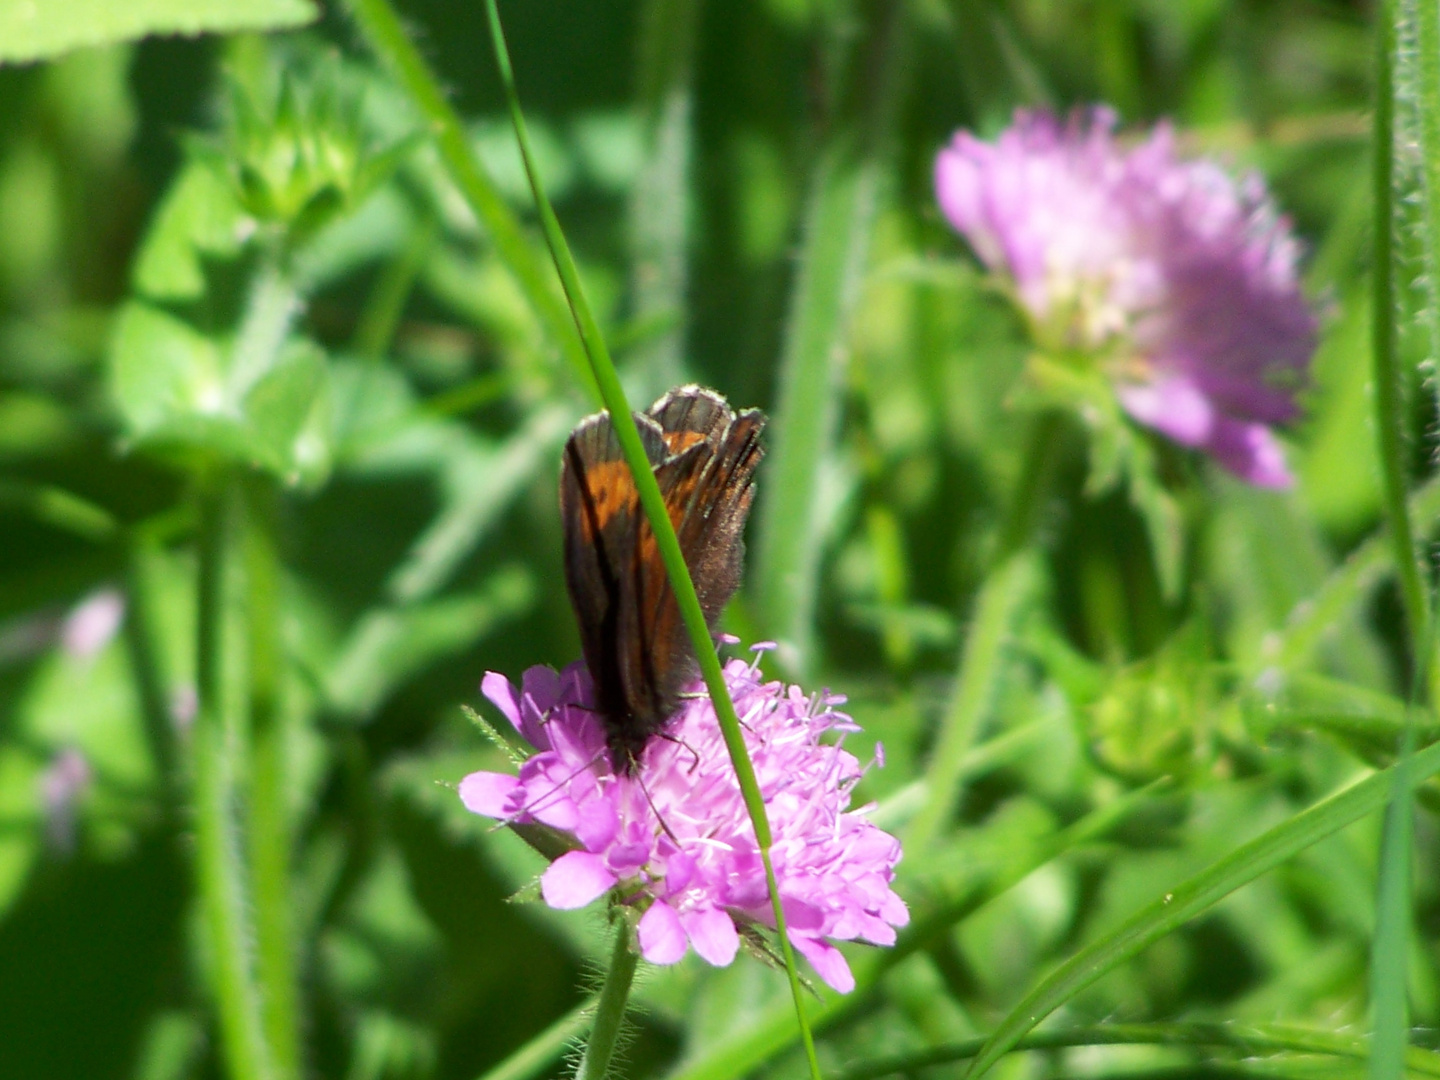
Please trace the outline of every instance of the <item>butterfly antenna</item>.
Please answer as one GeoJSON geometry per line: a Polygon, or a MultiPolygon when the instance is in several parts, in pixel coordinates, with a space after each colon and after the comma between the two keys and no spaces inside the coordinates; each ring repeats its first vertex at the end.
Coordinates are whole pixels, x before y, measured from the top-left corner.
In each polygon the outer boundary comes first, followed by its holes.
{"type": "Polygon", "coordinates": [[[658,737],[682,747],[690,753],[694,759],[692,765],[687,769],[687,773],[693,773],[700,763],[701,758],[698,752],[691,746],[682,739],[677,736],[662,732],[658,732],[658,737]]]}
{"type": "Polygon", "coordinates": [[[631,768],[631,773],[640,789],[646,801],[666,835],[674,842],[677,848],[682,846],[678,838],[670,828],[663,817],[650,794],[640,774],[637,760],[632,751],[627,750],[631,768]]]}

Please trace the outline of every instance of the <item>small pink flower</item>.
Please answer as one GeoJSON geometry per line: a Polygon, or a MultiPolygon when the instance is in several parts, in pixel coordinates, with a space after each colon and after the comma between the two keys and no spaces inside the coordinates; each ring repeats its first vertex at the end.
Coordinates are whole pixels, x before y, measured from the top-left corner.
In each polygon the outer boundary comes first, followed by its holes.
{"type": "MultiPolygon", "coordinates": [[[[460,796],[471,811],[517,824],[542,823],[572,836],[577,848],[557,858],[541,877],[541,895],[552,908],[581,908],[621,884],[627,901],[646,905],[636,930],[642,955],[655,964],[677,963],[690,948],[712,965],[727,966],[738,952],[740,924],[774,924],[758,845],[712,707],[699,682],[663,737],[651,738],[632,777],[613,772],[585,666],[577,662],[558,674],[548,667],[530,667],[518,691],[502,675],[487,673],[481,690],[536,750],[515,775],[477,771],[461,781],[460,796]]],[[[891,886],[901,845],[849,806],[850,791],[863,773],[859,761],[838,744],[820,741],[825,733],[857,730],[851,718],[833,709],[844,699],[826,694],[810,698],[795,687],[762,680],[757,665],[733,659],[724,669],[774,832],[773,863],[792,943],[828,985],[846,993],[855,983],[845,958],[829,941],[855,939],[888,946],[910,915],[891,886]]]]}
{"type": "Polygon", "coordinates": [[[989,268],[1007,277],[1043,339],[1060,347],[1110,352],[1120,359],[1113,376],[1119,402],[1134,419],[1185,445],[1201,448],[1227,469],[1258,486],[1285,487],[1292,481],[1272,426],[1296,420],[1316,337],[1316,321],[1298,286],[1299,246],[1257,175],[1235,178],[1212,161],[1180,159],[1170,127],[1161,125],[1129,149],[1116,142],[1114,112],[1097,107],[1062,121],[1046,112],[1017,112],[1014,124],[991,143],[960,131],[936,159],[936,190],[941,209],[989,268]]]}

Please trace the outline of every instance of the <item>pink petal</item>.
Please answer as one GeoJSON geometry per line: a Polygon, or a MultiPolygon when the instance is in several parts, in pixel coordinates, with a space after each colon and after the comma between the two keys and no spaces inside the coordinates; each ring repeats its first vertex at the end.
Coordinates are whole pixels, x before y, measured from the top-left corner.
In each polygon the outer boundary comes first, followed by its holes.
{"type": "Polygon", "coordinates": [[[680,916],[680,920],[697,954],[713,966],[728,966],[735,958],[739,945],[739,937],[731,917],[724,911],[712,908],[699,911],[692,911],[680,916]]]}
{"type": "Polygon", "coordinates": [[[1138,421],[1159,431],[1182,444],[1194,447],[1203,445],[1210,439],[1216,420],[1215,407],[1201,390],[1186,376],[1161,377],[1150,383],[1117,386],[1117,395],[1127,412],[1138,421]]]}
{"type": "Polygon", "coordinates": [[[480,771],[467,775],[460,783],[459,794],[466,808],[472,812],[495,818],[508,817],[507,804],[509,797],[519,785],[518,779],[513,775],[480,771]]]}
{"type": "Polygon", "coordinates": [[[480,685],[481,692],[507,719],[518,732],[521,728],[519,706],[517,696],[508,678],[497,672],[487,671],[480,685]]]}
{"type": "Polygon", "coordinates": [[[577,804],[578,814],[573,831],[582,844],[591,851],[601,851],[614,840],[619,827],[619,820],[615,808],[609,800],[600,797],[586,800],[577,804]]]}
{"type": "Polygon", "coordinates": [[[882,903],[879,913],[881,918],[893,926],[900,927],[907,926],[911,918],[908,909],[902,898],[890,890],[882,903]]]}
{"type": "Polygon", "coordinates": [[[571,851],[561,856],[550,865],[541,878],[541,889],[544,900],[550,907],[562,910],[578,909],[585,906],[615,885],[617,878],[607,870],[602,858],[589,852],[571,851]]]}
{"type": "Polygon", "coordinates": [[[1287,466],[1283,449],[1271,430],[1262,424],[1239,421],[1226,417],[1221,419],[1205,448],[1219,464],[1253,485],[1275,489],[1284,489],[1292,486],[1293,478],[1287,466]]]}
{"type": "Polygon", "coordinates": [[[679,962],[687,951],[686,935],[680,919],[674,909],[662,901],[655,901],[641,918],[637,930],[642,955],[653,964],[668,965],[679,962]]]}
{"type": "Polygon", "coordinates": [[[855,980],[846,960],[839,950],[819,939],[790,934],[790,939],[794,948],[808,960],[825,983],[840,993],[850,993],[855,987],[855,980]]]}

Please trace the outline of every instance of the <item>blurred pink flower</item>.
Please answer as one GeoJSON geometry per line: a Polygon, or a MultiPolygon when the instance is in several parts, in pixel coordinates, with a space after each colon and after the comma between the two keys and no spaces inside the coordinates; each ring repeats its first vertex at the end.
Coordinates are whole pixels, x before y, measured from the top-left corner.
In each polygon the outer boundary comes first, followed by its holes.
{"type": "Polygon", "coordinates": [[[112,640],[122,624],[125,612],[125,599],[123,593],[114,588],[101,588],[80,601],[66,616],[61,629],[61,643],[65,652],[78,659],[87,659],[96,655],[112,640]]]}
{"type": "Polygon", "coordinates": [[[47,838],[52,848],[59,853],[68,854],[74,849],[77,804],[94,777],[88,760],[82,752],[72,747],[67,747],[57,753],[39,777],[39,796],[45,821],[47,838]]]}
{"type": "Polygon", "coordinates": [[[1211,160],[1181,160],[1169,125],[1159,125],[1140,143],[1124,148],[1114,139],[1115,114],[1097,107],[1062,121],[1045,112],[1018,111],[1014,124],[991,143],[961,131],[937,157],[936,186],[940,208],[988,267],[1008,278],[1044,340],[1065,348],[1107,352],[1118,360],[1111,374],[1118,398],[1131,417],[1181,443],[1202,449],[1226,468],[1257,486],[1286,487],[1292,480],[1271,427],[1298,418],[1297,393],[1304,387],[1316,337],[1316,321],[1298,286],[1298,247],[1286,219],[1277,214],[1261,179],[1253,174],[1236,179],[1211,160]]]}
{"type": "MultiPolygon", "coordinates": [[[[503,675],[487,673],[481,689],[538,752],[523,763],[518,776],[480,771],[463,779],[459,795],[471,811],[513,823],[542,823],[571,836],[578,847],[554,860],[541,879],[542,896],[552,908],[579,908],[621,884],[626,901],[647,904],[637,927],[641,954],[658,965],[676,963],[691,946],[706,962],[723,967],[732,961],[740,944],[737,923],[774,924],[757,844],[711,702],[699,682],[666,732],[647,743],[633,777],[614,773],[585,666],[576,662],[561,673],[540,665],[526,670],[519,692],[503,675]]],[[[849,792],[864,771],[855,757],[839,746],[819,741],[826,732],[858,730],[849,717],[833,710],[844,698],[826,695],[808,697],[795,687],[762,680],[757,665],[733,659],[724,669],[774,831],[773,862],[792,943],[831,987],[846,993],[855,986],[848,964],[829,940],[854,940],[889,946],[909,916],[904,903],[890,886],[901,853],[898,841],[866,820],[866,809],[848,810],[849,792]]]]}

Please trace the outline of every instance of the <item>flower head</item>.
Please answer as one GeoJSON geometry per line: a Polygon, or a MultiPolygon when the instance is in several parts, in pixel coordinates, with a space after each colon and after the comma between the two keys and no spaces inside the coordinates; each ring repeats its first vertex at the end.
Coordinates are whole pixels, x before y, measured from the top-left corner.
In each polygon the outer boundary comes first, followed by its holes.
{"type": "MultiPolygon", "coordinates": [[[[541,665],[527,670],[518,691],[503,675],[488,673],[481,689],[537,752],[523,763],[518,776],[480,771],[463,779],[459,794],[469,810],[514,824],[542,823],[571,836],[577,846],[554,861],[541,878],[542,897],[554,908],[581,908],[617,885],[628,902],[646,905],[637,929],[641,954],[656,964],[676,963],[690,947],[712,965],[728,966],[739,948],[738,923],[774,925],[760,852],[710,699],[702,694],[687,699],[663,738],[651,738],[632,777],[614,772],[587,672],[578,662],[559,673],[541,665]]],[[[724,669],[775,836],[771,855],[791,942],[832,988],[847,992],[855,983],[843,955],[826,940],[860,940],[888,946],[909,917],[905,904],[890,886],[901,851],[898,841],[866,820],[865,810],[848,810],[849,793],[864,771],[853,755],[820,736],[857,730],[851,719],[833,708],[844,700],[830,695],[807,697],[796,687],[763,680],[756,665],[733,659],[724,669]]]]}
{"type": "Polygon", "coordinates": [[[1062,121],[1045,112],[1023,112],[992,144],[961,131],[936,159],[936,186],[940,207],[988,267],[1012,281],[1015,294],[1047,344],[1107,355],[1120,403],[1132,417],[1183,444],[1204,449],[1222,465],[1255,485],[1285,487],[1291,479],[1271,426],[1294,420],[1316,338],[1316,322],[1296,280],[1299,247],[1257,176],[1235,178],[1212,161],[1181,159],[1170,127],[1160,124],[1144,141],[1126,148],[1115,141],[1115,114],[1097,107],[1062,121]]]}

